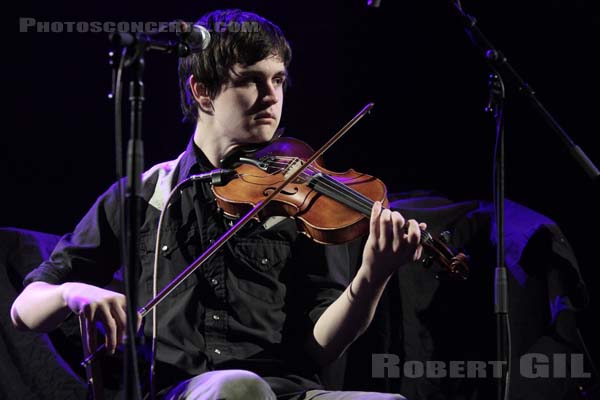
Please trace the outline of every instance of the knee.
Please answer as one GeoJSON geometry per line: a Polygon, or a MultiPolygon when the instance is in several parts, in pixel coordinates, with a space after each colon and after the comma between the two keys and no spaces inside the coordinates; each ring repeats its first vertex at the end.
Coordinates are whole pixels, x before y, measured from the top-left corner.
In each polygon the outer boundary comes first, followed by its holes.
{"type": "Polygon", "coordinates": [[[337,391],[315,390],[309,390],[304,398],[306,400],[333,399],[362,400],[408,400],[403,396],[398,394],[374,392],[350,391],[337,391]]]}
{"type": "Polygon", "coordinates": [[[165,400],[217,400],[221,399],[232,400],[254,399],[259,400],[275,400],[276,396],[266,381],[254,373],[244,370],[223,370],[219,371],[213,371],[204,373],[182,383],[168,393],[165,400]]]}
{"type": "Polygon", "coordinates": [[[275,400],[275,395],[266,381],[256,374],[252,372],[244,370],[228,370],[226,371],[219,371],[219,380],[218,384],[219,388],[220,396],[228,400],[258,399],[265,400],[275,400]]]}

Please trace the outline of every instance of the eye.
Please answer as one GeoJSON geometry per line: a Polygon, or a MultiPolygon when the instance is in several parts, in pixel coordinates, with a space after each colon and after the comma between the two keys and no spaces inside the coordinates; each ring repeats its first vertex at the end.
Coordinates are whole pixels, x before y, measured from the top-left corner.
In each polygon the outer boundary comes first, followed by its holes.
{"type": "Polygon", "coordinates": [[[277,86],[281,86],[285,82],[286,78],[282,76],[277,77],[273,78],[273,83],[277,86]]]}

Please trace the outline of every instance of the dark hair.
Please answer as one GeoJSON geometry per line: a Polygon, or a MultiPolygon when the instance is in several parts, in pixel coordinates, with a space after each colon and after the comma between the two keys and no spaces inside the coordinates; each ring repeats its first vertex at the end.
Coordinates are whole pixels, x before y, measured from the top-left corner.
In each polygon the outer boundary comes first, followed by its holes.
{"type": "Polygon", "coordinates": [[[245,66],[254,64],[272,55],[280,58],[287,69],[291,59],[291,48],[278,26],[256,14],[235,9],[214,11],[203,16],[197,23],[210,31],[211,37],[209,45],[203,52],[193,53],[181,59],[178,67],[182,111],[184,115],[184,121],[196,120],[198,116],[197,105],[188,83],[191,75],[199,82],[206,86],[209,97],[214,98],[220,91],[223,84],[227,83],[230,78],[230,72],[234,65],[239,63],[245,66]]]}

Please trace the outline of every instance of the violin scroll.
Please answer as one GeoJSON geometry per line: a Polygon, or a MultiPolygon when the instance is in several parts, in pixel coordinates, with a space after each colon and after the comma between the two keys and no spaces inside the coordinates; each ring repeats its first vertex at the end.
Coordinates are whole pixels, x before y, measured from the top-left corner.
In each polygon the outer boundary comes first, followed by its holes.
{"type": "Polygon", "coordinates": [[[450,232],[445,231],[440,234],[440,238],[434,238],[429,232],[421,230],[421,243],[429,255],[422,258],[422,262],[426,268],[430,267],[434,261],[438,261],[442,268],[441,272],[436,273],[436,278],[442,280],[466,280],[469,275],[468,256],[461,252],[456,252],[450,249],[449,242],[450,232]]]}

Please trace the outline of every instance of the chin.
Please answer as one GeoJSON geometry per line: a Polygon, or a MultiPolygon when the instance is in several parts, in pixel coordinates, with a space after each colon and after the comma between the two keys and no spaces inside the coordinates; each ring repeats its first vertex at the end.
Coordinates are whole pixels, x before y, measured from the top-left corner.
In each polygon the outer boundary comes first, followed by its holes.
{"type": "Polygon", "coordinates": [[[263,142],[270,141],[273,137],[276,130],[276,126],[272,125],[263,125],[255,127],[251,131],[251,136],[254,142],[258,143],[263,142]]]}

